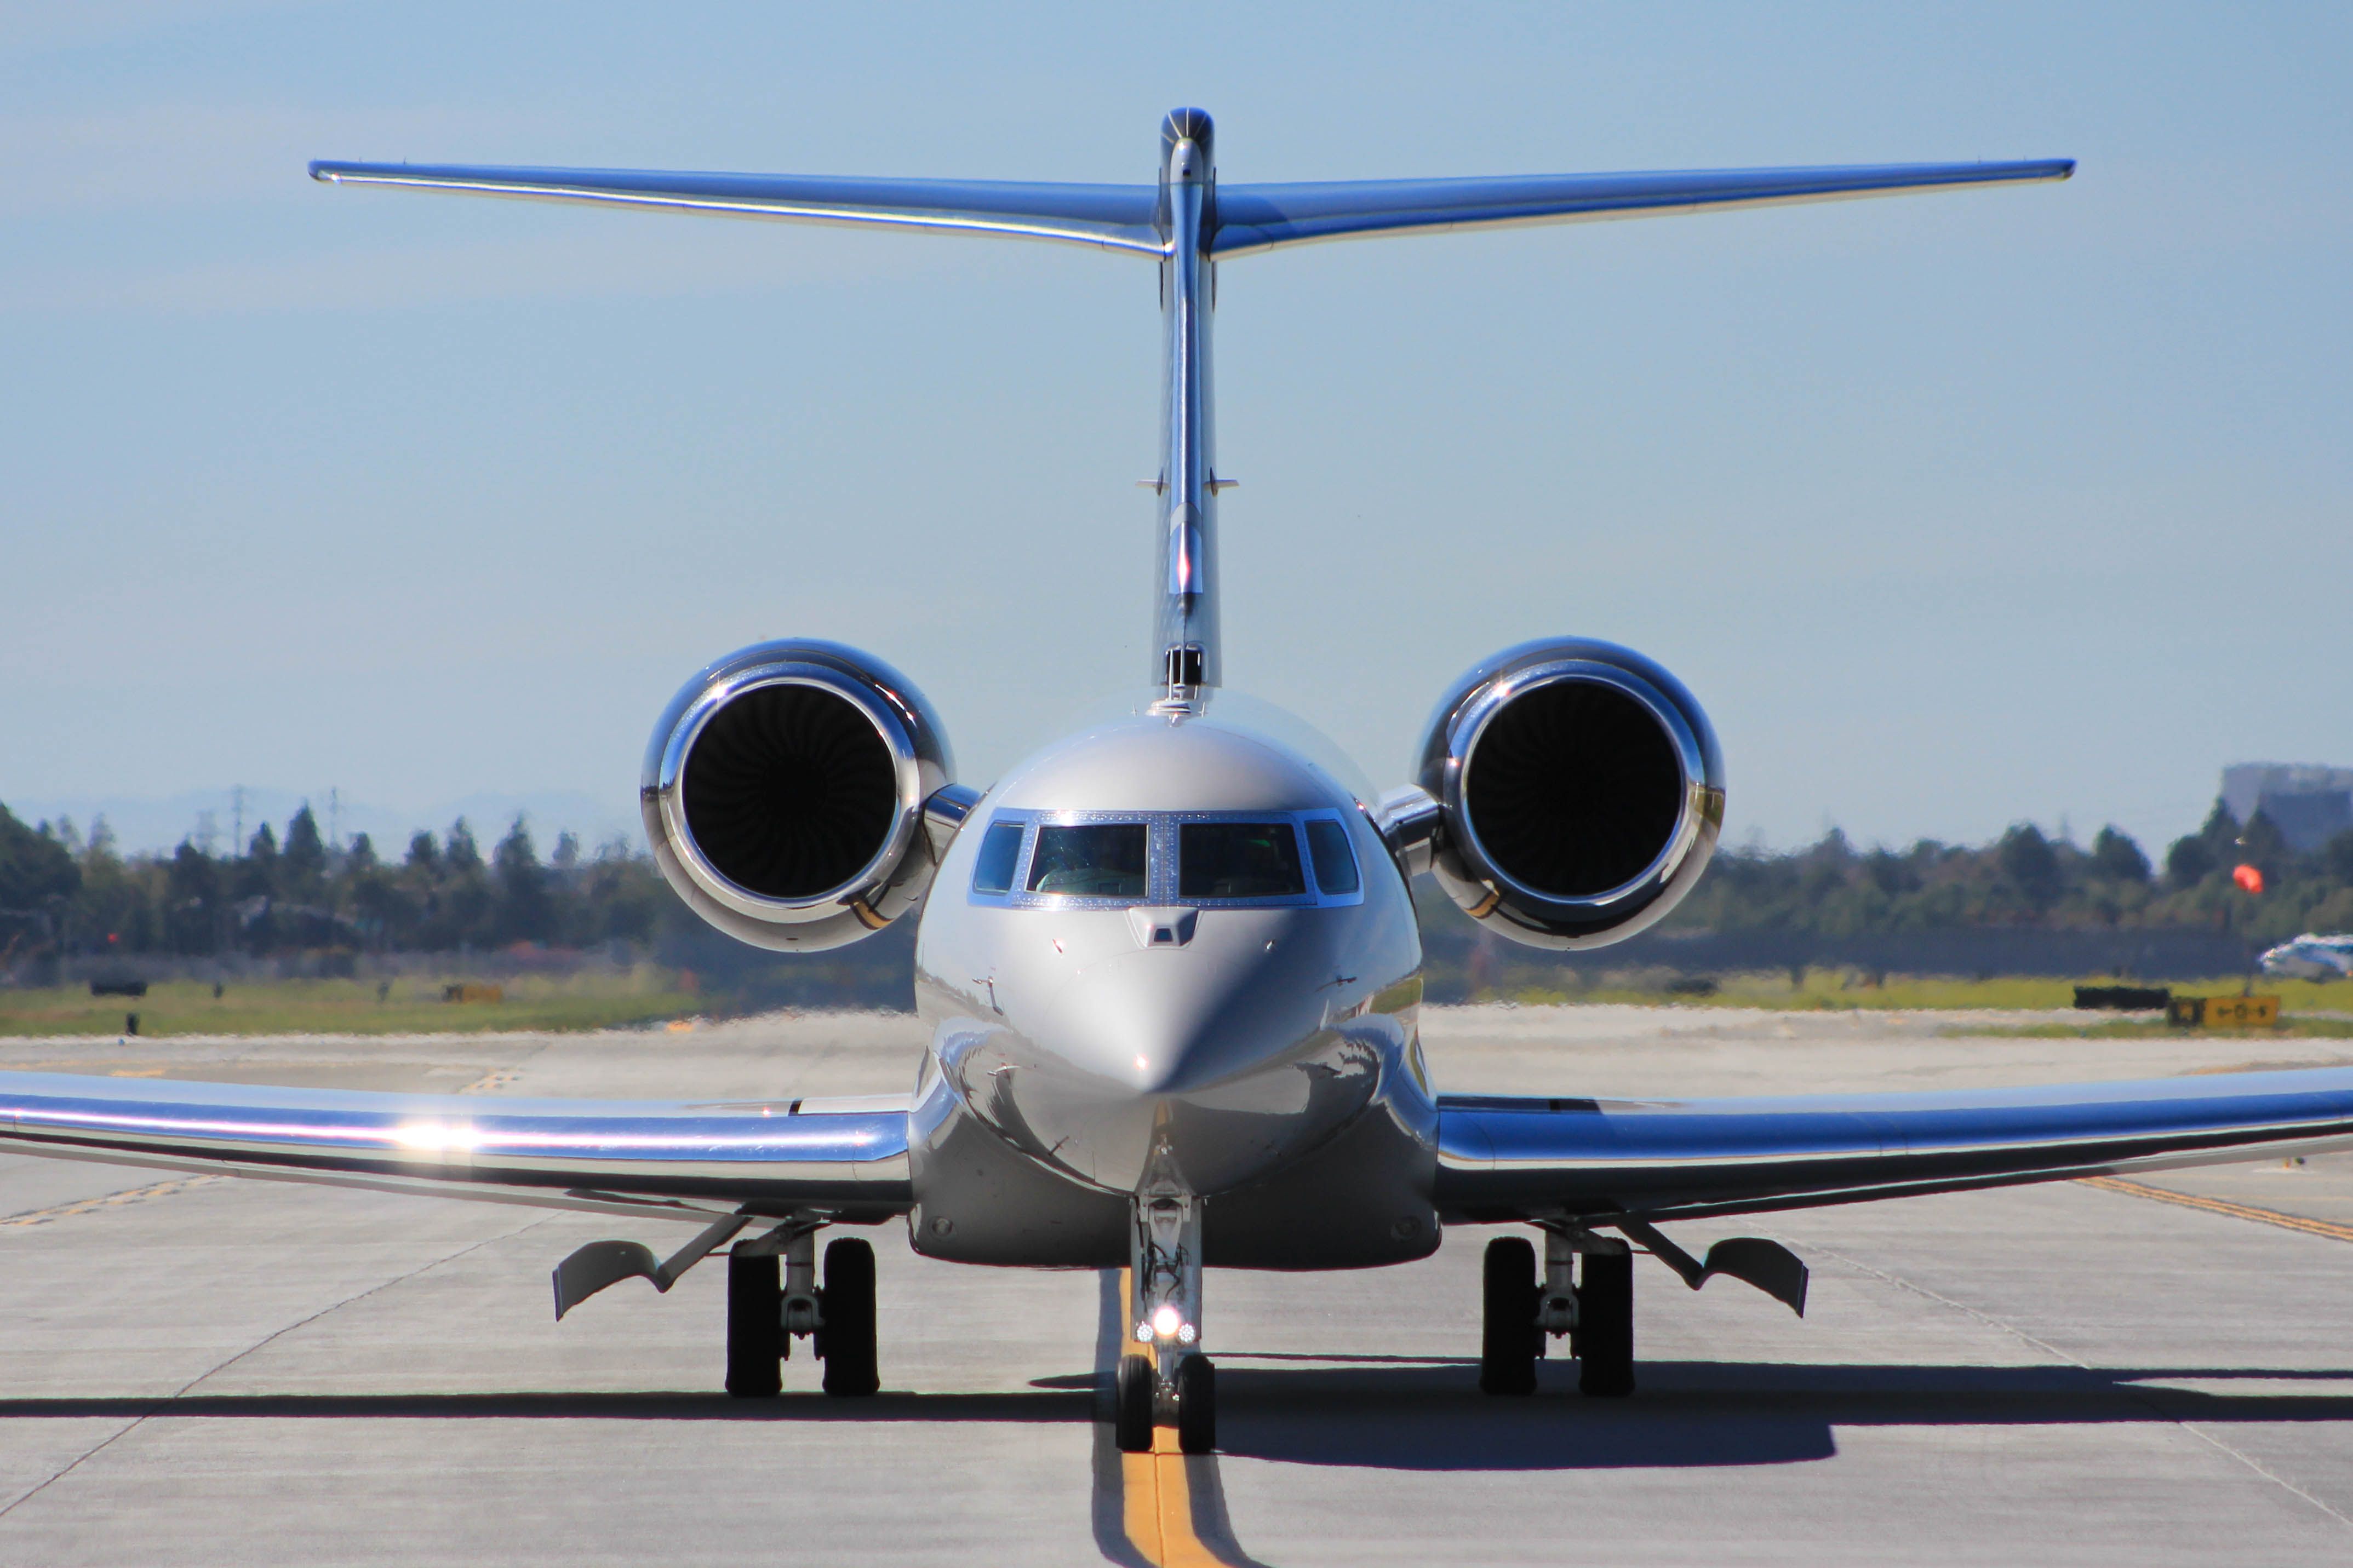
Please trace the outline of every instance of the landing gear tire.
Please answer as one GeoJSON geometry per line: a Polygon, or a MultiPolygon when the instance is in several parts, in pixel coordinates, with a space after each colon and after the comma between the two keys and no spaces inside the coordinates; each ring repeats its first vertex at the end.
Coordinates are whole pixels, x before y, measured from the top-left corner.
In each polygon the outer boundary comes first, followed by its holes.
{"type": "Polygon", "coordinates": [[[1209,1454],[1217,1447],[1217,1426],[1214,1367],[1208,1357],[1198,1353],[1185,1357],[1178,1364],[1175,1380],[1177,1408],[1177,1432],[1180,1450],[1187,1454],[1209,1454]]]}
{"type": "Polygon", "coordinates": [[[731,1253],[727,1261],[727,1318],[725,1393],[737,1398],[773,1397],[781,1393],[781,1360],[786,1344],[782,1325],[782,1295],[778,1258],[773,1254],[751,1256],[731,1253]]]}
{"type": "Polygon", "coordinates": [[[1119,1360],[1114,1386],[1114,1436],[1117,1447],[1123,1452],[1138,1453],[1149,1452],[1153,1445],[1155,1386],[1155,1374],[1152,1358],[1145,1355],[1123,1355],[1119,1360]]]}
{"type": "Polygon", "coordinates": [[[846,1238],[830,1242],[826,1248],[819,1309],[823,1327],[817,1331],[815,1349],[825,1363],[821,1387],[827,1395],[853,1397],[872,1395],[879,1390],[875,1261],[871,1246],[862,1239],[846,1238]]]}
{"type": "Polygon", "coordinates": [[[1579,1392],[1590,1396],[1622,1397],[1634,1393],[1632,1254],[1588,1252],[1583,1255],[1576,1342],[1580,1363],[1579,1392]]]}
{"type": "Polygon", "coordinates": [[[1514,1237],[1491,1240],[1484,1253],[1480,1388],[1492,1395],[1526,1395],[1535,1392],[1535,1361],[1541,1347],[1541,1330],[1535,1321],[1540,1289],[1534,1249],[1526,1238],[1514,1237]]]}

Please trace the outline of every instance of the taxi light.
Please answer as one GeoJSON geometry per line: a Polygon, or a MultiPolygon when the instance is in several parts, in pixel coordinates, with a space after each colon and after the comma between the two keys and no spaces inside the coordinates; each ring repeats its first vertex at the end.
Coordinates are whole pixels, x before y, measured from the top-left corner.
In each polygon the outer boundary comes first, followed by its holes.
{"type": "Polygon", "coordinates": [[[1181,1321],[1180,1316],[1173,1305],[1164,1304],[1155,1312],[1152,1321],[1152,1328],[1162,1338],[1173,1336],[1177,1331],[1181,1321]]]}

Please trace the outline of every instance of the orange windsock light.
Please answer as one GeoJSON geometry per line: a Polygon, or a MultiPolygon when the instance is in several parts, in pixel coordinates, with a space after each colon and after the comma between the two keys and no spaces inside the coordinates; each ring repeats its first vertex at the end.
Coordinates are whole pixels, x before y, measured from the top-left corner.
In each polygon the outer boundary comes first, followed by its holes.
{"type": "Polygon", "coordinates": [[[2235,867],[2232,875],[2233,881],[2241,889],[2252,895],[2261,895],[2264,889],[2264,879],[2261,869],[2253,865],[2242,863],[2235,867]]]}

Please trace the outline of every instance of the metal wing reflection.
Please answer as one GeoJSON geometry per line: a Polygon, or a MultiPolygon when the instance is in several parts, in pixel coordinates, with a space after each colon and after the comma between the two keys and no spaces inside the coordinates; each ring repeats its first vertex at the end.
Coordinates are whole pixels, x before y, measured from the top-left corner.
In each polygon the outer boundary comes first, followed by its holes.
{"type": "Polygon", "coordinates": [[[1743,1214],[2109,1173],[2239,1161],[2268,1153],[2353,1146],[2353,1068],[1973,1091],[1647,1101],[1440,1096],[1438,1203],[1443,1216],[1477,1222],[1547,1218],[1606,1222],[1619,1215],[1651,1221],[1743,1214]]]}
{"type": "Polygon", "coordinates": [[[732,1103],[519,1099],[391,1093],[0,1072],[0,1151],[601,1212],[694,1218],[736,1213],[784,1215],[816,1210],[844,1220],[881,1220],[910,1207],[904,1100],[795,1100],[732,1103]]]}

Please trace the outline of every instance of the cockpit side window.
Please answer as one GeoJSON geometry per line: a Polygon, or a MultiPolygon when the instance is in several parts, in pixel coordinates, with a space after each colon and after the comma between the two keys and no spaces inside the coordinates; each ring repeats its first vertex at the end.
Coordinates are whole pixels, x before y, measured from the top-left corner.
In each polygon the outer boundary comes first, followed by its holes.
{"type": "Polygon", "coordinates": [[[1179,899],[1246,899],[1302,896],[1305,889],[1296,834],[1290,820],[1265,822],[1190,822],[1180,825],[1178,852],[1179,899]]]}
{"type": "Polygon", "coordinates": [[[1145,822],[1066,825],[1040,824],[1027,888],[1030,892],[1100,898],[1144,899],[1146,895],[1149,831],[1145,822]]]}
{"type": "Polygon", "coordinates": [[[973,884],[975,893],[1000,896],[1010,891],[1018,859],[1024,830],[1022,822],[996,822],[984,837],[976,858],[973,884]]]}
{"type": "Polygon", "coordinates": [[[1360,876],[1346,828],[1340,822],[1326,818],[1311,818],[1304,825],[1318,889],[1326,896],[1354,894],[1360,889],[1360,876]]]}

